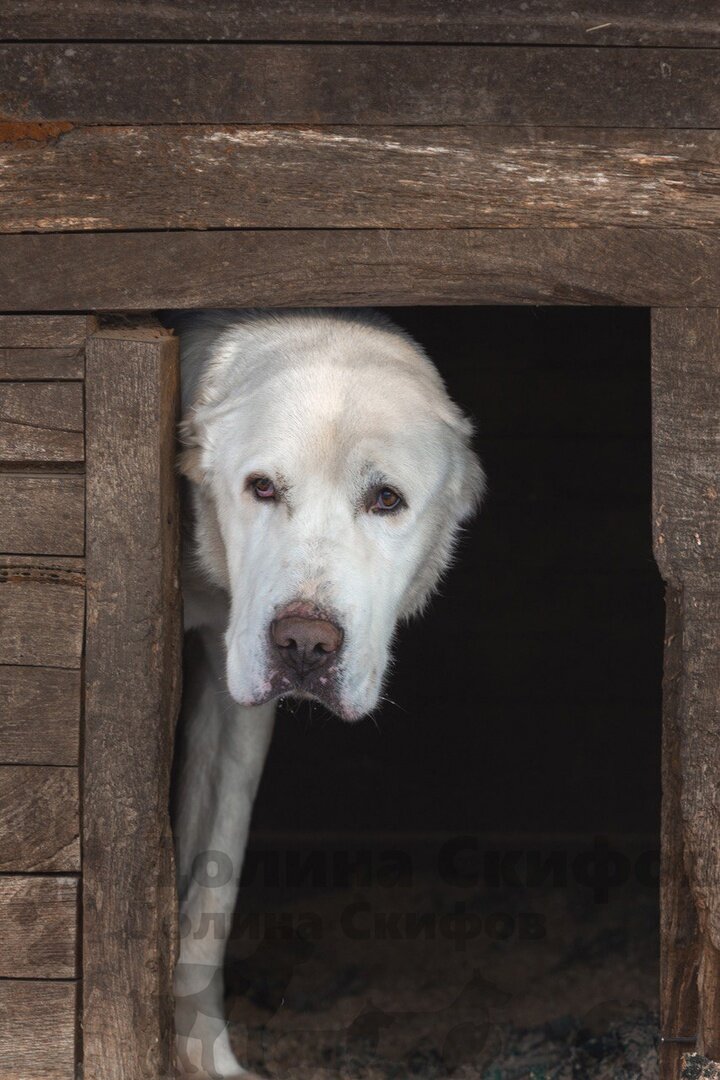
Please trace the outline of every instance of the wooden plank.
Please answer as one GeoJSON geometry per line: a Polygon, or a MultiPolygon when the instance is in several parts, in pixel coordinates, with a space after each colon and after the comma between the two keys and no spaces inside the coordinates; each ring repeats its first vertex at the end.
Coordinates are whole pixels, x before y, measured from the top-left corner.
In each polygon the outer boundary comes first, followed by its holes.
{"type": "Polygon", "coordinates": [[[7,553],[76,556],[84,554],[84,477],[71,475],[53,476],[30,476],[19,473],[0,474],[0,520],[2,524],[0,543],[7,553]]]}
{"type": "Polygon", "coordinates": [[[7,873],[50,871],[78,871],[80,867],[78,772],[76,768],[10,765],[0,767],[0,872],[7,873]]]}
{"type": "Polygon", "coordinates": [[[76,1080],[75,1060],[76,1056],[76,1017],[77,985],[72,982],[30,981],[14,980],[0,980],[0,1080],[76,1080]]]}
{"type": "Polygon", "coordinates": [[[81,570],[58,569],[30,562],[24,564],[13,558],[11,565],[0,566],[0,664],[76,668],[80,668],[84,627],[85,579],[81,570]]]}
{"type": "Polygon", "coordinates": [[[652,322],[654,453],[653,460],[653,501],[655,552],[664,578],[677,584],[696,579],[709,584],[720,567],[720,479],[718,465],[720,458],[720,309],[714,308],[707,311],[653,311],[652,322]]]}
{"type": "Polygon", "coordinates": [[[57,979],[75,977],[78,973],[77,944],[79,880],[74,877],[0,876],[0,938],[3,942],[3,949],[0,955],[0,978],[57,979]]]}
{"type": "Polygon", "coordinates": [[[0,167],[6,183],[0,189],[0,228],[3,232],[169,228],[414,228],[632,226],[706,227],[720,224],[720,132],[596,131],[522,128],[222,127],[182,125],[159,127],[78,127],[60,139],[0,143],[0,167]]]}
{"type": "Polygon", "coordinates": [[[715,128],[720,110],[720,54],[714,49],[686,49],[493,46],[304,44],[191,44],[97,43],[0,45],[0,93],[6,125],[0,132],[6,142],[60,137],[74,124],[230,123],[411,125],[518,124],[601,127],[715,128]]]}
{"type": "Polygon", "coordinates": [[[0,764],[64,765],[78,765],[81,704],[81,684],[79,671],[17,666],[1,666],[0,671],[0,764]]]}
{"type": "Polygon", "coordinates": [[[178,705],[181,658],[178,570],[178,513],[174,461],[179,382],[177,340],[155,324],[101,331],[89,339],[87,355],[88,521],[88,617],[84,769],[83,982],[84,1080],[118,1080],[127,1076],[169,1076],[173,1052],[172,981],[176,903],[168,804],[173,732],[178,705]]]}
{"type": "Polygon", "coordinates": [[[679,8],[675,0],[608,0],[604,3],[574,2],[571,9],[565,0],[536,0],[524,8],[507,0],[395,0],[344,0],[342,5],[329,6],[326,0],[247,0],[206,0],[200,6],[192,0],[166,0],[161,4],[138,4],[131,0],[107,0],[81,5],[74,0],[5,0],[0,15],[0,39],[62,39],[248,40],[448,42],[551,44],[581,44],[716,46],[720,43],[720,22],[709,4],[696,0],[679,8]]]}
{"type": "Polygon", "coordinates": [[[682,674],[682,597],[677,589],[669,587],[666,596],[666,626],[663,683],[662,803],[660,892],[661,898],[660,1028],[661,1040],[659,1047],[660,1080],[676,1080],[680,1073],[680,1058],[689,1047],[686,1039],[695,1040],[697,1028],[697,981],[699,946],[697,919],[684,858],[684,842],[681,804],[682,774],[680,755],[680,694],[682,674]]]}
{"type": "Polygon", "coordinates": [[[84,355],[80,349],[43,349],[21,348],[12,349],[0,348],[0,381],[59,380],[81,380],[84,376],[84,355]]]}
{"type": "MultiPolygon", "coordinates": [[[[716,780],[720,764],[720,507],[717,465],[720,449],[720,309],[702,310],[653,311],[653,506],[655,554],[664,578],[681,592],[680,624],[682,667],[678,714],[679,804],[682,820],[684,858],[698,919],[697,1049],[700,1054],[720,1062],[720,850],[716,839],[720,833],[720,814],[716,780]]],[[[676,965],[669,986],[685,983],[680,965],[676,965]]],[[[665,1003],[665,1012],[691,1007],[671,1000],[665,1003]]]]}
{"type": "Polygon", "coordinates": [[[31,382],[0,383],[0,462],[36,463],[41,462],[81,462],[84,456],[83,428],[84,424],[83,389],[80,382],[35,383],[31,382]]]}
{"type": "Polygon", "coordinates": [[[7,306],[139,311],[206,306],[242,307],[434,304],[673,305],[714,306],[720,293],[720,237],[717,230],[611,229],[402,231],[368,230],[311,230],[178,232],[162,235],[131,233],[0,236],[0,297],[7,306]]]}
{"type": "Polygon", "coordinates": [[[38,347],[63,347],[83,344],[86,336],[87,318],[83,316],[33,315],[0,315],[0,347],[5,348],[38,347]]]}

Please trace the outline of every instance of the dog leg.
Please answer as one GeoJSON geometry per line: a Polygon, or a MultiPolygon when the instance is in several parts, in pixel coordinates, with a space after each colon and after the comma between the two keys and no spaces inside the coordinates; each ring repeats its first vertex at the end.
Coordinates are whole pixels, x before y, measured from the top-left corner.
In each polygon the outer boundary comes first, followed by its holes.
{"type": "Polygon", "coordinates": [[[175,980],[177,1048],[181,1074],[194,1077],[248,1078],[231,1050],[225,1019],[222,964],[232,921],[253,804],[272,732],[275,703],[251,708],[239,707],[229,696],[225,685],[223,643],[218,634],[205,629],[192,632],[186,643],[186,681],[175,787],[174,827],[178,870],[181,944],[175,980]]]}

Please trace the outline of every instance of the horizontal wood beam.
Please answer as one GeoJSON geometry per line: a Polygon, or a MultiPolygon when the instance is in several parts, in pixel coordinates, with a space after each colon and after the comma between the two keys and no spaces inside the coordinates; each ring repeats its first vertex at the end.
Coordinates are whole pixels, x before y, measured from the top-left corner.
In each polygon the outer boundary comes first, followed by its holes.
{"type": "Polygon", "coordinates": [[[301,230],[0,236],[0,303],[12,310],[64,310],[81,309],[145,311],[161,308],[265,306],[435,304],[516,304],[674,306],[712,306],[720,293],[720,234],[715,230],[605,228],[552,230],[365,231],[301,230]]]}
{"type": "Polygon", "coordinates": [[[536,0],[524,7],[509,0],[404,0],[346,0],[329,8],[326,0],[218,0],[166,0],[161,4],[137,4],[136,0],[96,0],[91,4],[79,4],[74,0],[5,0],[0,17],[0,39],[109,39],[206,40],[391,41],[421,42],[426,41],[547,44],[586,44],[707,46],[720,44],[720,24],[707,3],[698,0],[678,6],[676,0],[611,0],[568,4],[565,0],[536,0]]]}
{"type": "Polygon", "coordinates": [[[720,52],[715,49],[660,49],[498,46],[299,44],[201,44],[93,43],[16,45],[0,45],[0,98],[5,125],[0,137],[7,139],[53,137],[74,124],[241,123],[296,124],[504,124],[604,127],[715,128],[720,110],[720,52]],[[55,126],[43,132],[36,123],[49,122],[55,126]]]}
{"type": "Polygon", "coordinates": [[[708,227],[720,224],[720,132],[621,130],[537,129],[506,127],[429,128],[177,126],[78,127],[59,137],[0,142],[0,228],[1,232],[209,228],[417,228],[629,226],[708,227]]]}

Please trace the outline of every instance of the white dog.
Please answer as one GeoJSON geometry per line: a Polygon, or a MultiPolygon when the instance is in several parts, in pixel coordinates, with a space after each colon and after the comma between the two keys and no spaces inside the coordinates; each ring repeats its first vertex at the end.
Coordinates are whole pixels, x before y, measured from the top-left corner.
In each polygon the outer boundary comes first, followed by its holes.
{"type": "Polygon", "coordinates": [[[316,699],[350,722],[378,706],[396,624],[421,609],[449,561],[459,526],[477,506],[483,485],[482,469],[470,447],[471,425],[448,396],[441,378],[420,346],[381,315],[359,311],[301,310],[276,312],[207,312],[181,318],[183,407],[181,471],[189,481],[189,516],[183,588],[186,628],[196,630],[188,662],[177,767],[174,817],[180,894],[181,948],[176,977],[178,1056],[184,1074],[248,1078],[231,1050],[223,1014],[222,967],[253,803],[271,735],[276,701],[286,695],[316,699]]]}

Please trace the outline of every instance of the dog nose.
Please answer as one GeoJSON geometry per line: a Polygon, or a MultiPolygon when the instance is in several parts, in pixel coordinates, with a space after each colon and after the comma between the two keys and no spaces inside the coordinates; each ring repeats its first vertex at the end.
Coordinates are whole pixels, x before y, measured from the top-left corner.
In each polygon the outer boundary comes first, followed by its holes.
{"type": "Polygon", "coordinates": [[[308,672],[324,666],[339,649],[343,640],[343,631],[329,620],[299,616],[288,616],[277,619],[272,623],[271,630],[272,639],[284,662],[302,677],[308,672]]]}

